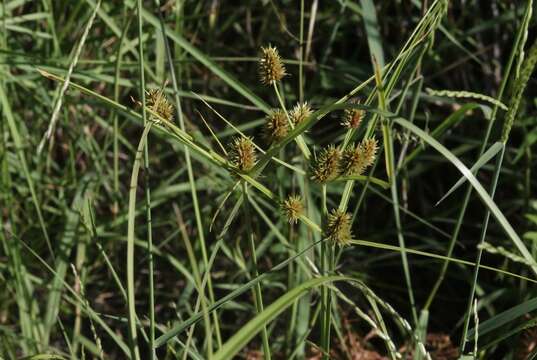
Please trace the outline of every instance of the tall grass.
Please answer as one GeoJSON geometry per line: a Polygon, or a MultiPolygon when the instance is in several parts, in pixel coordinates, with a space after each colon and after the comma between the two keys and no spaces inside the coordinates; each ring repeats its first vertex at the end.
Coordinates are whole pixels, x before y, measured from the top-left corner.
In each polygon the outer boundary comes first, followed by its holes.
{"type": "Polygon", "coordinates": [[[0,133],[0,328],[0,359],[257,359],[342,359],[364,357],[429,359],[534,358],[536,258],[537,251],[532,149],[536,136],[531,79],[537,59],[537,46],[531,43],[533,1],[493,1],[482,5],[448,1],[376,2],[370,0],[329,2],[283,1],[232,3],[215,1],[30,1],[4,0],[0,7],[0,133]]]}

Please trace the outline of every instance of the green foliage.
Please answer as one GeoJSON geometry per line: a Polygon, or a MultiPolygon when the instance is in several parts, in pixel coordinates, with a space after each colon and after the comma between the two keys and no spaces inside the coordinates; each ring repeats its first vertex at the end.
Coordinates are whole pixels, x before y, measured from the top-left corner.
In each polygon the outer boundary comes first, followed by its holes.
{"type": "Polygon", "coordinates": [[[373,357],[427,359],[523,358],[536,356],[529,340],[536,334],[537,216],[534,148],[537,131],[532,77],[537,59],[537,42],[531,44],[533,1],[386,1],[356,0],[326,1],[282,0],[242,2],[196,1],[4,0],[0,5],[0,359],[202,359],[263,358],[285,359],[373,357]]]}

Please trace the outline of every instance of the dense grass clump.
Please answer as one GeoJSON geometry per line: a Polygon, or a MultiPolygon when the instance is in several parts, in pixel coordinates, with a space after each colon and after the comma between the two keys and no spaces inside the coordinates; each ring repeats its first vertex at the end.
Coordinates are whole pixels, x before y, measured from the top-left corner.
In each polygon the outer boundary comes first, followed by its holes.
{"type": "Polygon", "coordinates": [[[533,0],[497,0],[481,2],[439,0],[413,1],[340,0],[198,1],[4,0],[0,10],[0,359],[435,359],[532,359],[537,357],[537,206],[534,149],[537,137],[533,78],[537,57],[533,0]]]}

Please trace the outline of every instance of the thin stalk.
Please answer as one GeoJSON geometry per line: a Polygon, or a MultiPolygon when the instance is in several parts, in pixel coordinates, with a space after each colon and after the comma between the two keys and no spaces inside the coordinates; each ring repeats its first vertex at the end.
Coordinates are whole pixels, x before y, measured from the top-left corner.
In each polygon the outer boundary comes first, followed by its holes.
{"type": "MultiPolygon", "coordinates": [[[[405,242],[402,230],[399,209],[399,204],[397,184],[395,169],[395,158],[393,146],[393,138],[391,130],[391,126],[381,115],[380,119],[382,129],[384,148],[386,171],[390,185],[394,215],[397,231],[397,235],[399,244],[402,249],[401,256],[408,295],[414,322],[414,324],[418,324],[418,319],[413,290],[409,265],[407,255],[405,249],[405,242]]],[[[387,107],[381,70],[374,57],[373,60],[379,105],[382,110],[386,111],[387,107]]]]}
{"type": "Polygon", "coordinates": [[[303,47],[304,25],[304,0],[301,0],[300,5],[300,22],[299,45],[299,100],[302,104],[304,100],[304,95],[303,62],[304,51],[303,47]]]}
{"type": "MultiPolygon", "coordinates": [[[[146,215],[147,237],[148,264],[149,296],[149,321],[150,325],[149,336],[149,359],[152,360],[156,358],[154,347],[155,337],[155,324],[154,301],[154,283],[152,231],[151,201],[149,181],[149,164],[148,141],[146,140],[144,144],[144,153],[145,205],[146,215]]],[[[144,57],[143,46],[143,35],[142,0],[137,0],[138,37],[139,75],[140,79],[139,90],[141,98],[142,108],[142,117],[144,126],[147,125],[145,86],[144,57]]]]}
{"type": "MultiPolygon", "coordinates": [[[[519,104],[520,98],[531,73],[535,65],[537,58],[537,41],[532,47],[528,59],[531,59],[533,54],[533,60],[526,64],[531,70],[526,69],[527,77],[526,81],[520,81],[511,102],[502,134],[502,142],[505,144],[519,104]]],[[[451,256],[456,242],[473,188],[468,184],[463,202],[453,235],[449,244],[447,256],[451,256]]],[[[501,99],[503,95],[516,54],[518,49],[518,45],[523,37],[523,27],[521,27],[518,32],[516,41],[507,64],[504,77],[503,77],[497,99],[501,99]]],[[[429,308],[443,280],[449,264],[448,261],[444,262],[439,276],[429,296],[425,305],[425,309],[429,308]]],[[[482,156],[486,149],[489,140],[493,125],[495,123],[498,106],[496,105],[493,110],[486,132],[484,139],[481,145],[480,152],[478,158],[482,156]]],[[[525,12],[531,11],[530,2],[529,2],[525,12]]],[[[488,209],[483,224],[485,224],[485,219],[490,215],[488,209]]],[[[475,284],[473,284],[473,288],[472,292],[475,292],[475,284]]],[[[469,311],[467,317],[471,314],[471,306],[469,311]]],[[[464,342],[464,338],[460,340],[464,342]]]]}
{"type": "MultiPolygon", "coordinates": [[[[483,251],[482,247],[478,246],[478,253],[476,259],[476,264],[474,271],[472,285],[470,295],[468,299],[469,303],[467,311],[460,344],[460,351],[462,355],[466,344],[466,340],[472,309],[473,301],[475,294],[476,285],[478,280],[479,270],[483,251]]],[[[505,151],[505,147],[503,147],[497,158],[496,165],[490,190],[490,195],[493,200],[498,182],[505,151]]],[[[487,210],[482,224],[479,245],[483,244],[485,240],[489,222],[491,213],[487,210]]]]}
{"type": "MultiPolygon", "coordinates": [[[[113,116],[113,186],[115,198],[114,203],[114,209],[117,213],[118,208],[119,184],[119,135],[118,116],[118,112],[114,109],[113,116]]],[[[132,18],[128,17],[121,34],[116,55],[114,87],[114,101],[119,102],[119,97],[120,87],[119,83],[121,66],[122,52],[124,40],[132,18]]],[[[124,5],[124,15],[126,16],[127,12],[127,8],[124,5]]]]}
{"type": "MultiPolygon", "coordinates": [[[[256,250],[253,230],[251,222],[251,217],[249,205],[249,197],[247,189],[247,184],[242,180],[242,187],[245,198],[243,202],[243,206],[245,214],[247,237],[248,237],[250,250],[252,261],[254,278],[259,277],[257,259],[256,254],[256,250]]],[[[260,282],[257,282],[254,288],[253,295],[257,314],[260,314],[264,309],[260,282]]],[[[266,326],[263,326],[262,333],[262,338],[264,357],[267,360],[271,360],[270,346],[266,326]]]]}
{"type": "MultiPolygon", "coordinates": [[[[209,272],[207,252],[207,248],[204,233],[204,228],[201,215],[191,160],[190,149],[184,144],[184,154],[189,182],[197,229],[202,256],[203,263],[205,270],[209,272]]],[[[180,129],[184,131],[185,127],[184,117],[183,117],[181,100],[179,94],[179,88],[168,38],[165,33],[164,21],[159,11],[159,18],[165,46],[174,94],[174,98],[176,106],[176,114],[179,121],[180,129]]],[[[212,314],[217,342],[219,349],[222,345],[222,341],[219,324],[218,313],[216,311],[212,314]]],[[[215,300],[210,271],[207,277],[207,285],[210,303],[214,303],[215,300]]],[[[158,0],[157,4],[161,3],[158,0]]]]}
{"type": "MultiPolygon", "coordinates": [[[[517,114],[521,98],[531,75],[533,73],[537,60],[537,40],[531,47],[527,58],[524,63],[519,76],[516,80],[515,87],[506,116],[504,126],[501,137],[501,140],[504,145],[497,159],[493,180],[491,184],[490,197],[494,198],[495,193],[504,158],[505,146],[517,114]]],[[[462,354],[466,344],[466,339],[475,291],[483,249],[479,246],[476,261],[477,266],[474,271],[474,275],[470,295],[468,300],[469,304],[467,308],[465,322],[461,339],[460,348],[462,354]]],[[[523,37],[524,30],[524,26],[521,26],[507,66],[502,81],[497,99],[501,101],[514,60],[516,54],[519,47],[518,45],[523,37]]],[[[487,209],[483,222],[479,245],[484,243],[490,217],[490,210],[487,209]]],[[[526,9],[525,16],[531,17],[532,5],[532,1],[528,1],[526,9]]],[[[494,120],[498,107],[496,104],[492,115],[494,120]]]]}
{"type": "MultiPolygon", "coordinates": [[[[323,352],[322,360],[327,360],[329,351],[330,343],[330,303],[329,301],[330,297],[329,293],[331,291],[328,286],[324,285],[321,288],[321,315],[320,319],[321,323],[321,348],[323,352]]],[[[330,245],[323,241],[321,244],[320,268],[321,272],[321,276],[326,276],[328,266],[329,250],[330,245]]],[[[326,184],[322,184],[321,203],[322,219],[321,223],[323,228],[326,227],[326,223],[328,214],[327,203],[327,188],[326,184]]]]}
{"type": "Polygon", "coordinates": [[[131,176],[129,196],[128,219],[127,248],[127,292],[129,335],[129,347],[132,360],[140,360],[139,347],[138,347],[136,323],[135,297],[134,284],[134,248],[135,236],[134,231],[135,227],[136,205],[136,193],[139,170],[141,165],[143,149],[152,124],[148,123],[144,128],[137,150],[131,176]]]}
{"type": "MultiPolygon", "coordinates": [[[[191,241],[187,232],[185,224],[178,206],[174,202],[173,206],[178,225],[180,228],[187,255],[192,267],[192,270],[196,284],[196,286],[201,304],[206,331],[207,351],[207,357],[209,360],[213,357],[212,334],[209,313],[208,315],[205,294],[205,293],[196,258],[191,241]]],[[[187,353],[186,348],[185,350],[185,356],[187,353]]]]}

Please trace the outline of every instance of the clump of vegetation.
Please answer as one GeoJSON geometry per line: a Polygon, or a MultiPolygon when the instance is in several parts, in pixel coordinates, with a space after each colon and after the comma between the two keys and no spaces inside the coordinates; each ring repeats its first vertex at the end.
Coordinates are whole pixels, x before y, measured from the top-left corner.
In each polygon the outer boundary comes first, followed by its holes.
{"type": "Polygon", "coordinates": [[[528,359],[536,357],[535,286],[537,282],[537,218],[534,145],[537,132],[532,78],[537,60],[532,1],[450,2],[446,0],[417,1],[275,1],[241,2],[178,0],[164,1],[5,1],[0,6],[0,291],[0,359],[8,359],[348,359],[528,359]]]}

